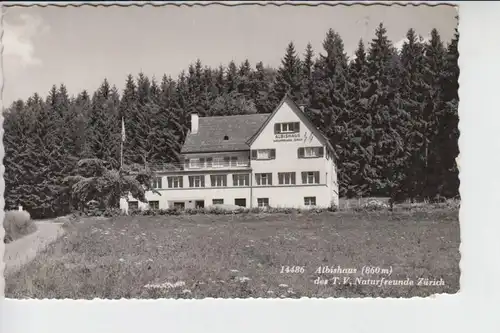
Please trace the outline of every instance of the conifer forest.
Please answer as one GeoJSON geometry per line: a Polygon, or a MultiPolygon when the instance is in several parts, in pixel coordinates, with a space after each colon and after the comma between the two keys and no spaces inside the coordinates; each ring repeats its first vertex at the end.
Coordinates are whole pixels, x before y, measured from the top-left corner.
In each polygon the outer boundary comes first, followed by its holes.
{"type": "Polygon", "coordinates": [[[254,113],[271,113],[286,93],[294,99],[330,141],[335,149],[341,197],[390,197],[396,200],[436,200],[442,198],[458,197],[459,183],[457,163],[458,150],[458,31],[448,43],[443,42],[437,30],[430,31],[430,38],[424,40],[411,29],[402,48],[397,50],[388,38],[386,28],[380,24],[369,41],[360,41],[354,57],[348,56],[341,36],[332,29],[326,32],[321,50],[314,50],[310,43],[305,50],[298,50],[292,41],[286,46],[279,68],[272,68],[262,62],[254,63],[246,61],[213,68],[203,65],[203,59],[196,59],[175,78],[167,74],[149,77],[141,73],[131,73],[122,87],[116,87],[104,78],[97,91],[86,91],[70,96],[65,85],[57,82],[47,92],[39,92],[24,100],[18,100],[4,110],[5,194],[6,209],[15,209],[21,204],[34,218],[53,217],[66,214],[74,208],[64,178],[75,173],[78,160],[93,158],[104,160],[116,171],[120,168],[121,124],[123,118],[126,130],[123,158],[124,165],[145,164],[180,163],[180,149],[189,127],[190,114],[197,113],[201,116],[219,116],[254,113]]]}

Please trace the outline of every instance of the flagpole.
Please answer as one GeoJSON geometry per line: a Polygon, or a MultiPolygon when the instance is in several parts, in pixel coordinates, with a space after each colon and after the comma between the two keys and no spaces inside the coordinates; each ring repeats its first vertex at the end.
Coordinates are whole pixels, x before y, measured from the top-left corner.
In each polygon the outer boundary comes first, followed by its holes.
{"type": "Polygon", "coordinates": [[[120,150],[120,170],[122,169],[123,165],[123,149],[125,137],[125,133],[124,120],[122,116],[122,129],[121,138],[120,143],[121,141],[120,150]]]}

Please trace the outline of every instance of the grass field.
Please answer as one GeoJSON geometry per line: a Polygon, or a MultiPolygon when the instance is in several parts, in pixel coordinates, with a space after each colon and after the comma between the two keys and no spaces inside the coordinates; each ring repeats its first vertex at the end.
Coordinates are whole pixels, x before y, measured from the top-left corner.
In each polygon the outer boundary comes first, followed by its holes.
{"type": "Polygon", "coordinates": [[[86,218],[68,225],[66,235],[15,274],[6,277],[6,298],[179,298],[314,297],[401,297],[426,296],[437,293],[456,293],[459,288],[459,234],[458,209],[434,209],[430,210],[389,212],[356,212],[352,211],[292,214],[196,215],[186,216],[134,216],[99,219],[86,218]],[[415,285],[366,285],[367,281],[382,278],[394,281],[410,278],[415,285]],[[419,278],[443,279],[444,286],[418,286],[419,278]],[[317,273],[317,268],[324,267],[350,269],[350,273],[317,273]],[[371,276],[362,275],[361,271],[364,266],[380,267],[383,271],[371,276]],[[318,278],[329,281],[326,285],[315,284],[318,278]],[[299,266],[295,269],[282,269],[283,266],[299,266]],[[390,277],[384,269],[391,269],[390,277]]]}

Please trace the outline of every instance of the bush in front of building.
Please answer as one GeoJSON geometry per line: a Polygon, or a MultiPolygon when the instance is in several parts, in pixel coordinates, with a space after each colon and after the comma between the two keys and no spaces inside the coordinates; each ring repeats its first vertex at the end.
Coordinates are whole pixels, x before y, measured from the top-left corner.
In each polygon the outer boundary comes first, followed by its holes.
{"type": "Polygon", "coordinates": [[[4,219],[4,228],[5,232],[4,241],[5,243],[9,243],[24,236],[36,231],[36,227],[35,223],[31,219],[30,214],[26,211],[6,211],[4,219]]]}

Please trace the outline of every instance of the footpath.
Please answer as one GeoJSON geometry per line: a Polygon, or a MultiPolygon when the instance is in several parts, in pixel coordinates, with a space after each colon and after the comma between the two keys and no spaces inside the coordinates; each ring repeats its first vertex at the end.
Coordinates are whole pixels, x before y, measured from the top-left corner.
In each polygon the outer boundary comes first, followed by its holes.
{"type": "Polygon", "coordinates": [[[49,245],[63,235],[64,231],[61,223],[45,221],[35,222],[37,229],[35,232],[5,245],[4,264],[5,262],[5,274],[9,274],[15,272],[35,258],[37,254],[45,249],[49,245]]]}

